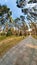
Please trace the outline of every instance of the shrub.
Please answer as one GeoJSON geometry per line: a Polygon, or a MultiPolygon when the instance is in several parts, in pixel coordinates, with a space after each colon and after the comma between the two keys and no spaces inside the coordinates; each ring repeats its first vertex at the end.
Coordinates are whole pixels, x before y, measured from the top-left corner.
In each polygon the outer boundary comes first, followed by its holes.
{"type": "Polygon", "coordinates": [[[7,36],[11,36],[12,34],[11,29],[9,29],[6,35],[7,36]]]}

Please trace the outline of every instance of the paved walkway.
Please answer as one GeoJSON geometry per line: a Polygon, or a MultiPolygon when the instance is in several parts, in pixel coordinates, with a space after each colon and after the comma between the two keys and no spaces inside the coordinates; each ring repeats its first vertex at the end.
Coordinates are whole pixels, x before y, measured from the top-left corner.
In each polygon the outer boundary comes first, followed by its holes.
{"type": "Polygon", "coordinates": [[[12,48],[1,58],[0,59],[0,65],[37,65],[37,40],[36,40],[30,36],[24,40],[22,40],[19,44],[12,48]]]}

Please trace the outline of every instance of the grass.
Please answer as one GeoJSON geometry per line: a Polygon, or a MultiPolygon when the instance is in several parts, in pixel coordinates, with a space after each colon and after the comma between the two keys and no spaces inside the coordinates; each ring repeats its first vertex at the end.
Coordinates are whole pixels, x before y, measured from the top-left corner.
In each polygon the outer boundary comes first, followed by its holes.
{"type": "Polygon", "coordinates": [[[2,38],[1,37],[2,41],[0,41],[0,57],[1,57],[11,48],[15,45],[19,43],[17,42],[21,42],[19,41],[23,40],[24,37],[22,36],[14,37],[16,36],[12,36],[7,38],[6,37],[2,38]]]}
{"type": "Polygon", "coordinates": [[[0,41],[4,40],[6,37],[7,36],[0,36],[0,41]]]}
{"type": "Polygon", "coordinates": [[[36,39],[37,39],[37,35],[31,35],[36,39]]]}

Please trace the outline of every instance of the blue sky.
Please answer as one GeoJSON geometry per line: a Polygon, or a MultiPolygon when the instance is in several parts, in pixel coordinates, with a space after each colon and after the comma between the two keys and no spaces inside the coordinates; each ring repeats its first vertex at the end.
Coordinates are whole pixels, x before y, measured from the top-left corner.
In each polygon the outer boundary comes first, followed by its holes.
{"type": "Polygon", "coordinates": [[[0,0],[0,4],[3,4],[1,5],[5,4],[11,9],[12,13],[12,17],[14,18],[21,17],[19,16],[24,14],[21,12],[21,8],[20,10],[16,5],[16,0],[0,0]]]}

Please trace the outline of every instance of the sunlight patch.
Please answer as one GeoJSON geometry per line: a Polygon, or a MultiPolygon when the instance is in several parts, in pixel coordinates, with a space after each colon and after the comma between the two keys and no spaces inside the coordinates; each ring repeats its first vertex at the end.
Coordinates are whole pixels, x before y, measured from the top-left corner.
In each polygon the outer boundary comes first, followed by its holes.
{"type": "Polygon", "coordinates": [[[32,48],[37,49],[37,45],[27,44],[26,45],[26,46],[32,48]]]}

